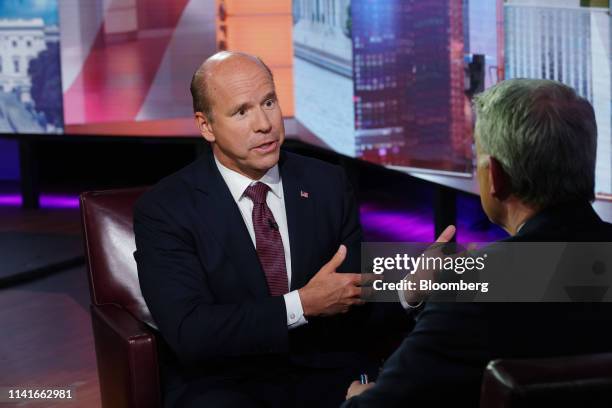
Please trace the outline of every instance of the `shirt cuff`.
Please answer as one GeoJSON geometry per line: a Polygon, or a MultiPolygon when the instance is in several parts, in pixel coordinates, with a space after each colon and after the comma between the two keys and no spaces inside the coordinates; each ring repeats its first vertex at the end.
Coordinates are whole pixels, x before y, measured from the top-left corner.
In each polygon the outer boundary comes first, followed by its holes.
{"type": "Polygon", "coordinates": [[[400,303],[404,309],[404,310],[409,311],[417,308],[421,306],[423,302],[424,301],[421,301],[415,304],[411,304],[407,302],[405,296],[405,292],[403,289],[399,288],[397,290],[400,303]]]}
{"type": "Polygon", "coordinates": [[[284,295],[283,294],[286,307],[287,319],[287,325],[289,329],[293,329],[308,323],[304,315],[302,306],[298,291],[294,290],[284,295]]]}

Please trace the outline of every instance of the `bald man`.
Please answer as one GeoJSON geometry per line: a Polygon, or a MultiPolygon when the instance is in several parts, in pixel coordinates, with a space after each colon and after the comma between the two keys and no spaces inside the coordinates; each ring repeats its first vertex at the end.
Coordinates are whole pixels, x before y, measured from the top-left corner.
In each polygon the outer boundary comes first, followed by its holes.
{"type": "Polygon", "coordinates": [[[166,345],[161,364],[165,407],[272,406],[336,406],[344,399],[346,383],[372,368],[359,351],[368,348],[362,341],[363,322],[371,308],[360,305],[360,279],[359,272],[361,231],[353,193],[341,167],[281,151],[285,133],[271,71],[260,59],[243,53],[220,52],[204,62],[195,73],[191,85],[196,125],[211,149],[197,161],[163,180],[141,198],[135,209],[136,258],[142,292],[166,345]]]}

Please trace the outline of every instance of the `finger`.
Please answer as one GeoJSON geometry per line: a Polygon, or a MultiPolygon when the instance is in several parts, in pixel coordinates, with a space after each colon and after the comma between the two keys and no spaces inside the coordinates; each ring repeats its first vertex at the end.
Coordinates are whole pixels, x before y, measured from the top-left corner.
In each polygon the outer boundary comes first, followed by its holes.
{"type": "Polygon", "coordinates": [[[364,300],[360,299],[353,299],[349,301],[352,306],[357,306],[362,305],[366,303],[364,300]]]}
{"type": "Polygon", "coordinates": [[[361,274],[361,277],[359,285],[362,287],[370,286],[372,285],[374,281],[381,279],[380,275],[373,274],[369,273],[365,274],[361,274]]]}
{"type": "Polygon", "coordinates": [[[352,287],[350,288],[348,293],[350,298],[358,298],[361,296],[362,292],[362,288],[358,287],[352,287]]]}
{"type": "Polygon", "coordinates": [[[445,229],[436,240],[436,242],[448,242],[452,239],[456,232],[456,228],[454,225],[450,225],[445,228],[445,229]]]}
{"type": "Polygon", "coordinates": [[[347,273],[343,273],[342,275],[346,280],[347,283],[354,286],[359,286],[363,283],[363,279],[361,274],[347,273]]]}
{"type": "Polygon", "coordinates": [[[378,292],[379,291],[374,290],[373,287],[362,287],[362,294],[361,292],[360,300],[366,301],[367,300],[375,300],[375,297],[378,292]]]}
{"type": "Polygon", "coordinates": [[[340,245],[339,249],[337,251],[331,259],[325,266],[325,270],[326,269],[330,271],[334,271],[342,264],[346,257],[346,254],[347,250],[345,245],[340,245]]]}

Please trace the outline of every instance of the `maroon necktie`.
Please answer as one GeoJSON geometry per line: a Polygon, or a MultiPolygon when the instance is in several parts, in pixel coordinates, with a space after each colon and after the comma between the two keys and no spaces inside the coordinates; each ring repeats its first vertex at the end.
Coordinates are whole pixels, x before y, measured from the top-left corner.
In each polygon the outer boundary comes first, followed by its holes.
{"type": "Polygon", "coordinates": [[[253,204],[252,218],[256,241],[256,248],[259,259],[265,273],[271,297],[272,296],[279,296],[288,292],[288,282],[283,245],[279,229],[271,211],[266,203],[266,197],[270,187],[261,182],[257,182],[246,189],[244,194],[252,200],[253,204]]]}

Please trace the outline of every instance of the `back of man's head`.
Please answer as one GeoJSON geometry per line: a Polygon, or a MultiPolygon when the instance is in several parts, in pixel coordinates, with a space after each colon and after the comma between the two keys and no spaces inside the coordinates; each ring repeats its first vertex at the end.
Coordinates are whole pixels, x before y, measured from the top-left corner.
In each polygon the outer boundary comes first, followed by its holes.
{"type": "Polygon", "coordinates": [[[555,204],[576,200],[594,200],[594,193],[597,132],[594,111],[589,102],[576,94],[572,88],[555,81],[527,79],[512,79],[500,83],[475,97],[475,107],[477,118],[475,137],[481,152],[494,157],[500,163],[510,182],[512,193],[522,201],[542,208],[555,204]]]}

